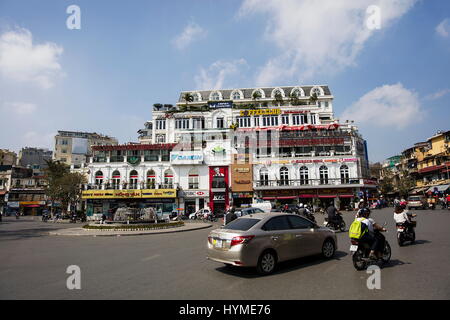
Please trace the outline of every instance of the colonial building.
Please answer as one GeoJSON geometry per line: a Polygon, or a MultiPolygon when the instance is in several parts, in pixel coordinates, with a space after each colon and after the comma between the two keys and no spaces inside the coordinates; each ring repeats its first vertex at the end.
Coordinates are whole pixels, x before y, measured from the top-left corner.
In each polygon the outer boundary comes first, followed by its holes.
{"type": "Polygon", "coordinates": [[[232,205],[249,205],[257,199],[271,200],[275,204],[314,201],[318,204],[333,201],[338,205],[347,205],[353,199],[376,187],[369,177],[367,147],[357,128],[348,121],[341,123],[333,116],[333,97],[328,86],[313,86],[281,87],[182,92],[175,106],[155,104],[153,111],[153,119],[145,123],[145,128],[138,131],[140,143],[117,146],[93,146],[94,154],[89,165],[89,190],[83,194],[93,212],[106,212],[110,209],[124,204],[155,207],[161,212],[172,210],[191,212],[208,205],[214,212],[222,212],[232,205]]]}

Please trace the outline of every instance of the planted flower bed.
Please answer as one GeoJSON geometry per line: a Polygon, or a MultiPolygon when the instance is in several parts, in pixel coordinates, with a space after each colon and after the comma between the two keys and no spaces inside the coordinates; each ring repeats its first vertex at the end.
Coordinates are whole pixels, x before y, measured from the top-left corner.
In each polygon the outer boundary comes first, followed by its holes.
{"type": "Polygon", "coordinates": [[[83,226],[84,229],[93,230],[119,231],[142,231],[162,229],[166,229],[171,228],[180,227],[184,225],[184,221],[176,221],[178,222],[164,223],[153,224],[155,223],[147,224],[141,224],[119,225],[87,225],[83,226]]]}

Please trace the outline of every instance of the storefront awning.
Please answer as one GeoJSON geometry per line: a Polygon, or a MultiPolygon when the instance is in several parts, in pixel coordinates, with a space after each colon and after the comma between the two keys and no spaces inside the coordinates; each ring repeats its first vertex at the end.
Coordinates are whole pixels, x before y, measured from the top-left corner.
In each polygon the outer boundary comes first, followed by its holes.
{"type": "Polygon", "coordinates": [[[425,192],[429,193],[427,192],[433,192],[437,190],[439,192],[443,192],[447,190],[450,186],[449,184],[445,184],[447,185],[440,185],[431,187],[425,192]]]}
{"type": "Polygon", "coordinates": [[[348,194],[346,195],[339,195],[340,198],[352,198],[355,196],[353,195],[348,194]]]}

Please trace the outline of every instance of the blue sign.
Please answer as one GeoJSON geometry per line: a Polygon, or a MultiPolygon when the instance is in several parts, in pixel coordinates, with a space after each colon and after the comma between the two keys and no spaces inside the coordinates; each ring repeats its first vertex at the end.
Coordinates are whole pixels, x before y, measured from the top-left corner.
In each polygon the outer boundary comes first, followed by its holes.
{"type": "Polygon", "coordinates": [[[207,103],[209,105],[211,109],[224,108],[232,108],[233,104],[232,101],[211,101],[207,103]]]}

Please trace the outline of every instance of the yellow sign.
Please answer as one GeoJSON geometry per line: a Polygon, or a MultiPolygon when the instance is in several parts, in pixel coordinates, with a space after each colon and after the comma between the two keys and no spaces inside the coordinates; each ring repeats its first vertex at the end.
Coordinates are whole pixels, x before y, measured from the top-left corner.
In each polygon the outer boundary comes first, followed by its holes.
{"type": "Polygon", "coordinates": [[[87,190],[82,192],[82,199],[128,199],[151,198],[176,198],[176,189],[145,189],[141,190],[87,190]]]}
{"type": "Polygon", "coordinates": [[[253,110],[241,110],[240,112],[240,116],[251,116],[270,115],[277,115],[281,114],[281,110],[279,109],[257,109],[253,110]]]}

